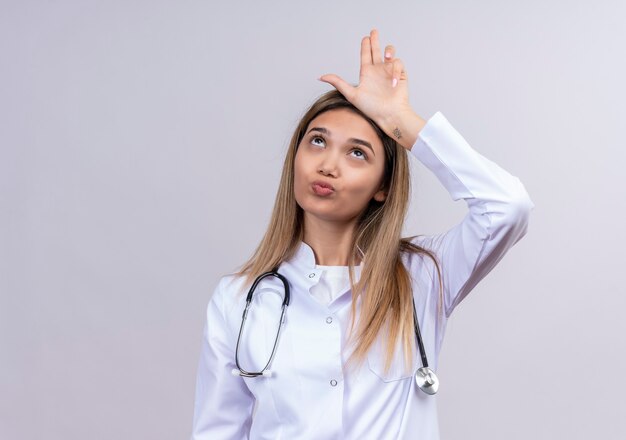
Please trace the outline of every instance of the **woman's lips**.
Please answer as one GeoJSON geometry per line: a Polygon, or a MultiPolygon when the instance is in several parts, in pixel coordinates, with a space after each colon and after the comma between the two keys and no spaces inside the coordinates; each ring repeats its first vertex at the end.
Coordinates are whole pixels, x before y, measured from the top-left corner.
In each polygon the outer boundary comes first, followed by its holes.
{"type": "Polygon", "coordinates": [[[321,196],[327,196],[333,193],[334,189],[331,185],[324,182],[318,181],[314,181],[311,186],[314,193],[321,196]]]}

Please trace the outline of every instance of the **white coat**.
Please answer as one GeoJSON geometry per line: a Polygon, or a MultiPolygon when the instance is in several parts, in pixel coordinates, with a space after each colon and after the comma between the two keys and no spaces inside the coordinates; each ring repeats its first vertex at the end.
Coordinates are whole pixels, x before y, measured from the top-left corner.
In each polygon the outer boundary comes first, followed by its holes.
{"type": "MultiPolygon", "coordinates": [[[[407,439],[434,440],[439,438],[436,399],[416,388],[411,371],[404,371],[402,350],[398,349],[391,369],[384,374],[384,347],[379,339],[360,369],[349,370],[343,366],[348,354],[345,343],[350,316],[351,293],[348,289],[325,307],[311,296],[309,288],[317,283],[320,273],[311,247],[302,241],[294,257],[280,265],[279,272],[288,278],[291,288],[291,301],[269,378],[243,378],[230,373],[235,368],[234,353],[247,291],[240,294],[242,281],[230,275],[221,278],[208,305],[200,360],[198,365],[192,440],[261,439],[407,439]]],[[[429,258],[416,255],[404,256],[403,260],[411,275],[416,308],[429,364],[436,371],[447,320],[455,307],[526,232],[530,212],[534,206],[521,181],[475,151],[439,111],[427,121],[410,152],[435,174],[454,200],[465,199],[469,209],[464,219],[445,233],[414,238],[415,242],[434,251],[442,264],[444,291],[443,315],[437,315],[439,285],[436,269],[429,258]]],[[[268,278],[257,287],[240,350],[241,367],[250,371],[260,371],[269,358],[276,333],[282,299],[282,285],[276,278],[268,278]]],[[[414,370],[422,365],[418,354],[414,354],[414,370]]]]}

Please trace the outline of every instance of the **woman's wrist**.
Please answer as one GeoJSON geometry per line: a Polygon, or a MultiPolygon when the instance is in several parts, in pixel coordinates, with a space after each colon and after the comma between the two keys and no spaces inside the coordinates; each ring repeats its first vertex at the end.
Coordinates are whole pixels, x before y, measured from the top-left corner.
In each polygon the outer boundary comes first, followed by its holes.
{"type": "Polygon", "coordinates": [[[391,137],[403,147],[409,151],[417,141],[421,129],[426,125],[426,121],[418,115],[411,109],[409,109],[390,115],[381,127],[385,133],[391,137]]]}

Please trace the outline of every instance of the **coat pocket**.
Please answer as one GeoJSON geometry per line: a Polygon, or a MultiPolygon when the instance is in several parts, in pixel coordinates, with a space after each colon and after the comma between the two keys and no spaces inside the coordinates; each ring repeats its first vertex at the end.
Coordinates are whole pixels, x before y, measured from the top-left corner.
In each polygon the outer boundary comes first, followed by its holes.
{"type": "Polygon", "coordinates": [[[386,341],[379,335],[370,349],[367,358],[368,366],[371,372],[377,376],[384,382],[389,382],[407,379],[413,376],[415,368],[415,353],[413,353],[413,357],[410,364],[406,366],[404,351],[400,344],[396,344],[391,363],[387,371],[385,371],[386,351],[386,341]]]}

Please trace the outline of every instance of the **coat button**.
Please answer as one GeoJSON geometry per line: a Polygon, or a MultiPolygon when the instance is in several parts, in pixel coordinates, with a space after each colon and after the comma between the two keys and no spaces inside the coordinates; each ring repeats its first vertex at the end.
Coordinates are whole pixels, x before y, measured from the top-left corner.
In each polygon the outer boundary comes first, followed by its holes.
{"type": "Polygon", "coordinates": [[[333,379],[333,380],[330,381],[330,385],[334,387],[337,385],[337,381],[333,379]]]}
{"type": "Polygon", "coordinates": [[[326,322],[327,324],[331,324],[333,321],[332,316],[331,318],[330,316],[326,318],[326,322]]]}
{"type": "Polygon", "coordinates": [[[314,278],[316,274],[314,273],[310,273],[309,276],[309,278],[314,278]]]}

